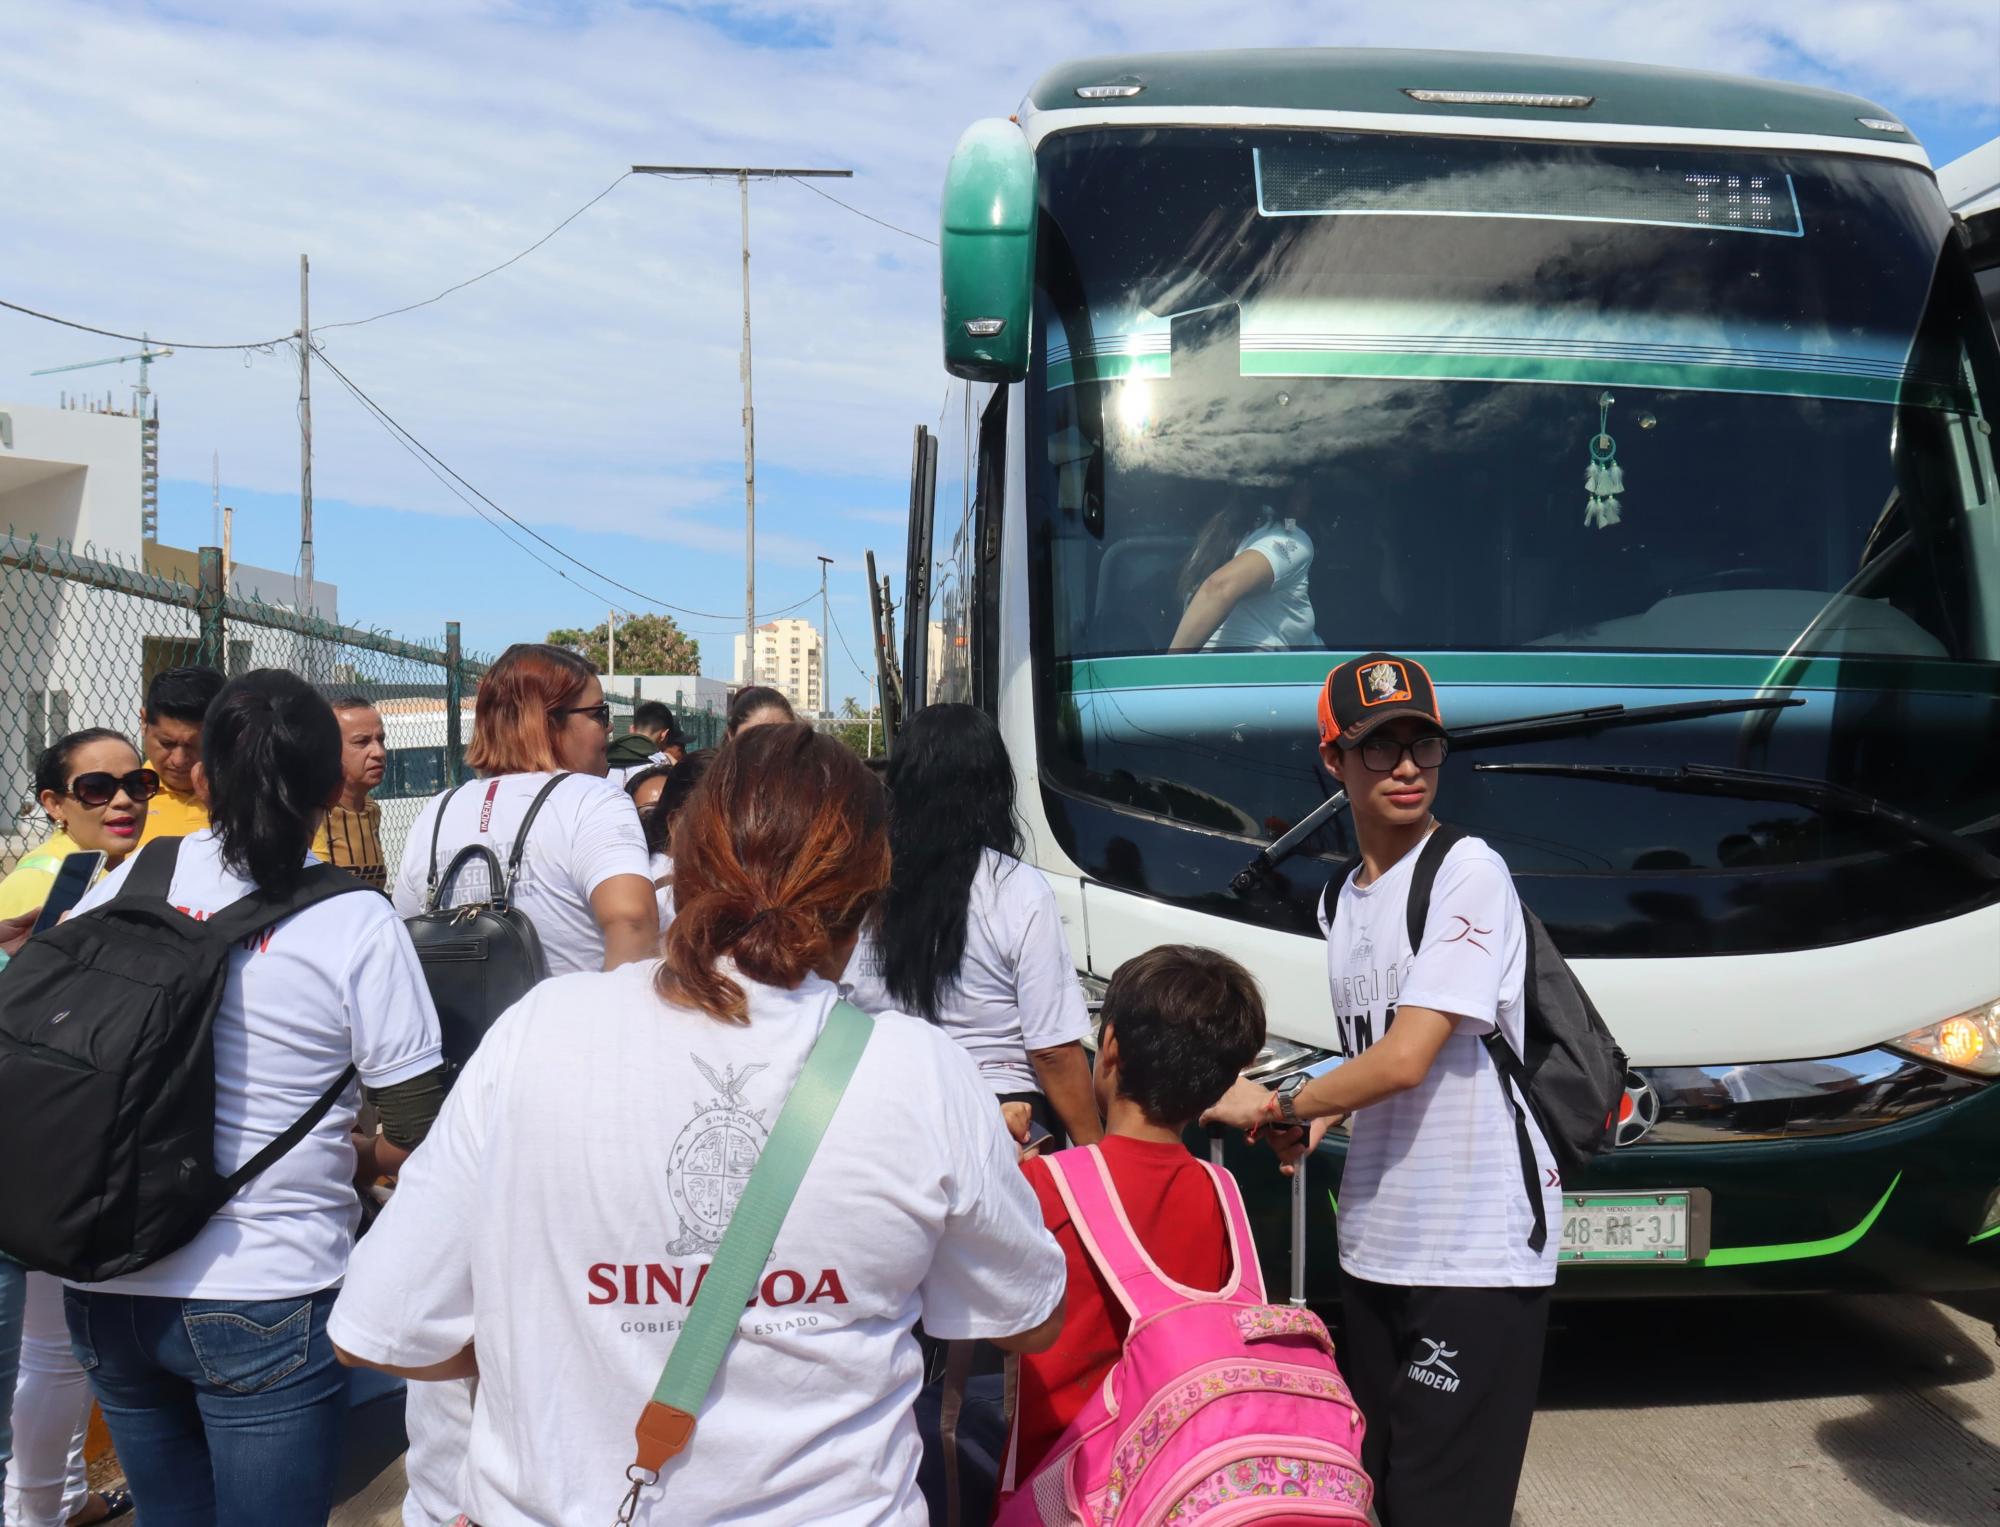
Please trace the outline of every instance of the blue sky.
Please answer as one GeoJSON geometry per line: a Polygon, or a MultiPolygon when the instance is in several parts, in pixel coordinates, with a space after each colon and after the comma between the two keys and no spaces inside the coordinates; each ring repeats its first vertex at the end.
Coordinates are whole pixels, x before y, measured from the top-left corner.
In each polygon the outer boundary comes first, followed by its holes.
{"type": "MultiPolygon", "coordinates": [[[[259,339],[297,325],[297,254],[312,254],[314,323],[351,319],[424,298],[517,252],[637,162],[833,164],[857,172],[836,194],[928,236],[950,145],[969,118],[1008,112],[1047,65],[1084,53],[1205,46],[1432,45],[1591,54],[1834,85],[1878,100],[1913,126],[1940,164],[2000,131],[2000,10],[1988,0],[1685,0],[1671,8],[1442,0],[1246,8],[1213,0],[1104,0],[1100,3],[651,4],[509,0],[267,0],[255,6],[187,1],[16,7],[0,57],[0,141],[8,145],[0,235],[0,296],[94,324],[191,340],[259,339]]],[[[578,557],[659,600],[732,618],[691,618],[709,673],[725,673],[742,590],[737,202],[733,186],[632,179],[521,264],[420,311],[320,336],[337,365],[468,480],[578,557]]],[[[897,570],[910,427],[939,407],[934,252],[784,183],[752,189],[759,465],[759,607],[769,611],[817,594],[819,552],[833,557],[834,618],[857,655],[866,655],[865,548],[897,570]]],[[[454,617],[487,650],[644,601],[553,575],[469,514],[322,371],[314,388],[317,557],[322,576],[340,584],[342,617],[428,638],[454,617]]],[[[296,368],[287,355],[178,353],[153,372],[163,411],[162,537],[187,546],[208,539],[210,452],[219,453],[242,559],[289,568],[297,554],[296,368]]],[[[53,404],[59,388],[128,388],[129,367],[36,379],[31,370],[121,352],[123,345],[0,312],[0,401],[53,404]]],[[[834,693],[867,692],[835,641],[834,693]]]]}

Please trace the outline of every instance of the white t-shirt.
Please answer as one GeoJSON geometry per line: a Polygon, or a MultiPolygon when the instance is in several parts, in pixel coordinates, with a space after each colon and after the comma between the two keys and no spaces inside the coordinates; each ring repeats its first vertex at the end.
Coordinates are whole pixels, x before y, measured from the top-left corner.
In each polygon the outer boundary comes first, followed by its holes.
{"type": "MultiPolygon", "coordinates": [[[[377,1089],[409,1080],[442,1065],[439,1025],[413,946],[399,918],[379,895],[363,891],[341,895],[286,919],[234,954],[214,1028],[216,1072],[215,1169],[231,1174],[298,1119],[352,1062],[362,1083],[377,1089]]],[[[122,1294],[229,1300],[293,1298],[340,1282],[360,1217],[351,1134],[359,1093],[352,1087],[301,1142],[232,1197],[191,1242],[141,1270],[91,1287],[122,1294]]],[[[183,840],[168,894],[173,904],[198,919],[213,915],[252,891],[252,882],[224,867],[214,832],[204,829],[183,840]]],[[[120,891],[136,856],[98,884],[78,905],[79,916],[120,891]]]]}
{"type": "MultiPolygon", "coordinates": [[[[743,1186],[837,994],[817,977],[788,992],[745,982],[751,1021],[739,1026],[667,1004],[653,991],[656,961],[544,982],[497,1023],[460,1076],[432,1133],[403,1170],[397,1195],[361,1244],[329,1326],[335,1342],[359,1356],[409,1367],[442,1361],[477,1334],[479,1369],[464,1511],[486,1527],[607,1521],[624,1493],[635,1427],[743,1186]]],[[[773,1256],[700,1416],[693,1444],[642,1498],[636,1521],[661,1527],[720,1522],[925,1525],[912,1402],[922,1375],[913,1322],[942,1339],[1013,1334],[1047,1319],[1065,1296],[1065,1270],[991,1099],[964,1054],[930,1024],[882,1014],[775,1244],[773,1256]]]]}
{"type": "MultiPolygon", "coordinates": [[[[965,953],[955,982],[947,988],[940,1005],[939,1026],[969,1052],[995,1095],[1040,1091],[1028,1052],[1083,1040],[1090,1032],[1086,1007],[1052,890],[1039,872],[1008,856],[986,849],[970,885],[965,953]]],[[[898,1004],[882,982],[881,948],[872,935],[864,932],[845,975],[844,987],[854,1004],[869,1012],[893,1011],[898,1004]]]]}
{"type": "MultiPolygon", "coordinates": [[[[650,859],[636,808],[616,783],[598,776],[572,775],[554,789],[535,820],[516,882],[514,903],[533,923],[553,975],[602,969],[605,942],[588,900],[597,888],[617,875],[634,874],[651,883],[650,859]]],[[[471,782],[426,803],[409,832],[391,895],[398,915],[411,918],[424,910],[430,868],[432,831],[441,803],[450,800],[436,850],[440,876],[461,847],[480,841],[492,850],[504,871],[530,804],[552,775],[526,772],[471,782]]],[[[468,864],[451,887],[447,904],[458,905],[485,899],[489,894],[487,869],[481,864],[468,864]]]]}
{"type": "Polygon", "coordinates": [[[1270,563],[1274,582],[1269,589],[1241,598],[1204,645],[1204,649],[1227,648],[1282,649],[1319,647],[1308,583],[1315,548],[1309,532],[1292,518],[1270,521],[1254,529],[1239,542],[1235,555],[1254,549],[1270,563]]]}
{"type": "Polygon", "coordinates": [[[650,856],[650,878],[655,882],[657,903],[662,933],[672,923],[675,913],[673,889],[671,885],[672,867],[672,857],[664,853],[655,853],[650,856]]]}
{"type": "Polygon", "coordinates": [[[666,765],[672,762],[663,751],[654,751],[644,762],[633,765],[612,765],[609,769],[607,778],[623,789],[635,775],[666,765]]]}
{"type": "Polygon", "coordinates": [[[1529,1116],[1542,1182],[1548,1241],[1540,1254],[1526,1245],[1534,1219],[1524,1188],[1509,1092],[1480,1039],[1497,1025],[1517,1054],[1522,1052],[1525,927],[1517,894],[1504,861],[1479,838],[1455,843],[1438,869],[1420,951],[1412,958],[1406,927],[1408,893],[1421,843],[1366,888],[1344,882],[1328,937],[1329,972],[1343,1055],[1352,1059],[1382,1037],[1401,1003],[1455,1016],[1455,1028],[1420,1086],[1355,1112],[1339,1199],[1338,1232],[1342,1268],[1357,1278],[1398,1286],[1535,1287],[1554,1282],[1561,1223],[1561,1191],[1546,1144],[1529,1116]]]}

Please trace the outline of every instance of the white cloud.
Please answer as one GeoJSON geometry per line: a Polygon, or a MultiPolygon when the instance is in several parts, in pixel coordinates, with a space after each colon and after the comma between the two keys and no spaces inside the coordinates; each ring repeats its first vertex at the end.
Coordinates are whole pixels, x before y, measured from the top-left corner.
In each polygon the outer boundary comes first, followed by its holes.
{"type": "MultiPolygon", "coordinates": [[[[915,0],[717,7],[726,24],[639,4],[265,2],[148,11],[128,5],[16,6],[0,58],[0,141],[7,144],[0,295],[96,323],[188,339],[277,336],[297,324],[297,252],[312,252],[314,318],[328,323],[416,300],[516,252],[634,162],[777,161],[854,167],[858,178],[835,191],[877,215],[929,235],[949,145],[970,117],[1009,111],[1040,71],[1067,56],[1139,48],[1423,43],[1572,52],[1843,84],[1901,110],[1916,103],[1991,122],[2000,18],[1989,0],[1688,1],[1643,7],[1415,0],[1389,8],[1326,4],[1250,9],[1208,1],[944,7],[915,0]],[[828,46],[767,49],[753,39],[789,29],[828,46]]],[[[718,554],[740,545],[738,202],[732,185],[632,180],[521,265],[419,312],[323,336],[333,359],[449,462],[518,514],[539,523],[636,532],[718,554]]],[[[809,565],[827,507],[888,496],[888,506],[831,511],[851,522],[893,524],[912,422],[934,416],[938,393],[934,252],[841,212],[795,184],[760,184],[752,192],[758,443],[766,523],[760,554],[809,565]]],[[[281,492],[296,482],[295,369],[287,357],[183,353],[160,366],[166,475],[203,479],[214,447],[231,482],[281,492]]],[[[317,490],[323,497],[464,513],[320,371],[316,385],[317,490]]],[[[107,352],[115,342],[0,318],[0,395],[46,401],[55,388],[28,370],[107,352]]],[[[103,370],[64,380],[87,389],[116,382],[103,370]]]]}

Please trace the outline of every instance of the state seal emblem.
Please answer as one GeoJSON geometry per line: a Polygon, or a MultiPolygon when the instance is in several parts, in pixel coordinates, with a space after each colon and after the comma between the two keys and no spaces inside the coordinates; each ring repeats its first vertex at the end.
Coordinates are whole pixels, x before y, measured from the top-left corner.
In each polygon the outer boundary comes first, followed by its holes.
{"type": "Polygon", "coordinates": [[[680,1220],[680,1235],[666,1248],[671,1256],[714,1253],[768,1138],[762,1110],[748,1109],[741,1096],[742,1088],[752,1076],[766,1068],[763,1062],[741,1068],[725,1067],[720,1075],[699,1057],[690,1058],[718,1095],[698,1111],[673,1142],[668,1167],[670,1196],[680,1220]]]}

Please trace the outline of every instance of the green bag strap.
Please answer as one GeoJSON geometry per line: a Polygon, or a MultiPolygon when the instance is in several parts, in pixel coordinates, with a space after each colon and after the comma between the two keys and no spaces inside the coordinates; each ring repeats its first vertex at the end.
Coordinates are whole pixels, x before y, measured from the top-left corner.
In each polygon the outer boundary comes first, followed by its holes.
{"type": "Polygon", "coordinates": [[[637,1425],[638,1458],[627,1474],[631,1484],[621,1521],[627,1521],[641,1488],[656,1482],[664,1465],[686,1447],[703,1404],[767,1262],[778,1233],[872,1033],[873,1019],[843,999],[835,1005],[774,1125],[679,1333],[657,1386],[637,1425]]]}

